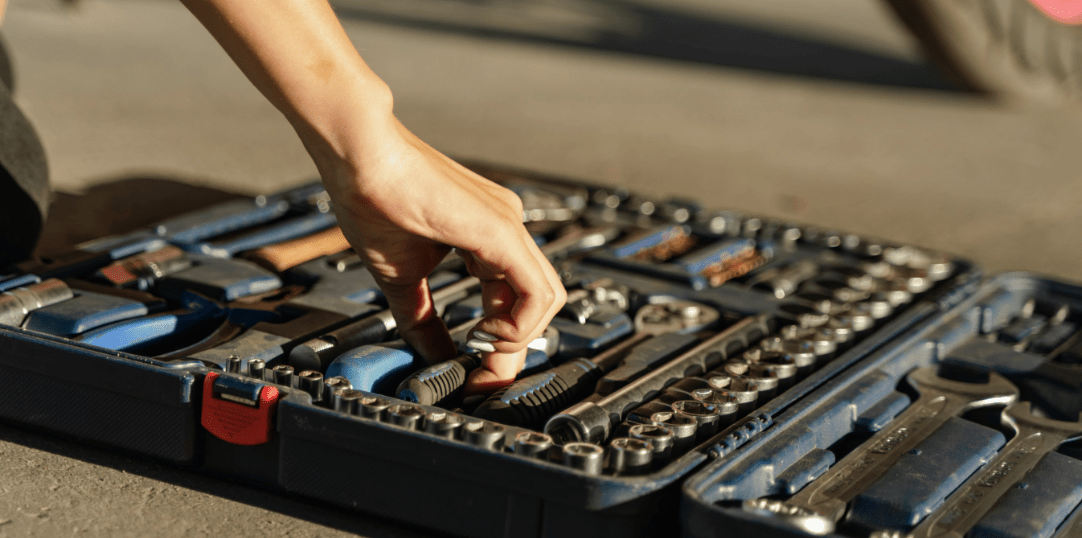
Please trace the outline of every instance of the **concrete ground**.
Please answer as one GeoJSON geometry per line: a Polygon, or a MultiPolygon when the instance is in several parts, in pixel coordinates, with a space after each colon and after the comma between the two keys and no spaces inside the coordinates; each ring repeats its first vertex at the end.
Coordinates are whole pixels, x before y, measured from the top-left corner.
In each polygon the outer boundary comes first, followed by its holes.
{"type": "MultiPolygon", "coordinates": [[[[1031,270],[1082,281],[1082,192],[1077,177],[1082,109],[1010,109],[955,89],[921,59],[917,47],[884,9],[873,0],[779,0],[768,2],[721,0],[342,0],[336,3],[347,30],[362,54],[395,92],[397,115],[422,138],[448,154],[621,185],[650,194],[696,196],[707,206],[737,208],[944,249],[974,260],[990,271],[1031,270]]],[[[1,30],[14,56],[17,101],[37,126],[48,152],[55,189],[68,192],[139,177],[166,177],[237,192],[270,192],[315,176],[315,170],[288,124],[258,93],[179,3],[143,0],[85,0],[72,8],[46,0],[14,0],[1,30]]],[[[2,425],[0,428],[0,536],[256,534],[415,536],[397,526],[2,425]]]]}

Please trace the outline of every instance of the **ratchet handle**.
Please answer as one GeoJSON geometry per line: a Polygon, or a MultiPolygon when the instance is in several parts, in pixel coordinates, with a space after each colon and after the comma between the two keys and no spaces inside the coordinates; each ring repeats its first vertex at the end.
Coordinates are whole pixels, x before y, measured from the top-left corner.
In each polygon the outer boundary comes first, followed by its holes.
{"type": "Polygon", "coordinates": [[[551,369],[519,380],[493,394],[476,409],[474,416],[503,424],[522,427],[537,427],[544,424],[548,417],[558,412],[587,395],[592,391],[602,371],[597,365],[586,359],[575,359],[551,369]]]}

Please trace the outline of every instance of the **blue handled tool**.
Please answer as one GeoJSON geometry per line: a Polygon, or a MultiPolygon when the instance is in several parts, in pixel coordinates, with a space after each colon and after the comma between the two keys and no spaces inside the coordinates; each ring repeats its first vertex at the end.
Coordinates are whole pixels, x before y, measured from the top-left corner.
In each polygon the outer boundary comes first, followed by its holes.
{"type": "Polygon", "coordinates": [[[317,211],[291,218],[284,219],[236,236],[215,241],[204,241],[184,244],[183,248],[187,251],[220,258],[230,258],[243,251],[251,250],[301,237],[333,226],[336,222],[334,213],[327,207],[325,212],[317,211]]]}
{"type": "Polygon", "coordinates": [[[130,298],[76,289],[74,298],[58,303],[40,308],[29,313],[22,326],[26,329],[61,336],[69,336],[79,334],[115,322],[147,315],[151,311],[147,304],[130,298]]]}
{"type": "Polygon", "coordinates": [[[160,343],[164,340],[175,338],[196,329],[225,318],[226,310],[216,303],[194,294],[188,294],[184,301],[187,311],[181,312],[164,313],[122,321],[101,327],[81,334],[76,340],[108,349],[137,352],[142,348],[160,343]]]}

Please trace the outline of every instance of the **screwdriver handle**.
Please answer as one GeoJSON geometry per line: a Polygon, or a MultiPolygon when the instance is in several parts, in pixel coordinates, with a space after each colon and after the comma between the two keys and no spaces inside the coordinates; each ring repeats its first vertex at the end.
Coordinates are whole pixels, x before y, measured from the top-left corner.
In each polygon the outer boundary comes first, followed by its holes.
{"type": "Polygon", "coordinates": [[[536,427],[542,425],[547,418],[572,404],[591,392],[603,371],[592,361],[585,359],[575,359],[551,369],[519,380],[493,394],[476,409],[474,416],[508,425],[523,427],[536,427]]]}

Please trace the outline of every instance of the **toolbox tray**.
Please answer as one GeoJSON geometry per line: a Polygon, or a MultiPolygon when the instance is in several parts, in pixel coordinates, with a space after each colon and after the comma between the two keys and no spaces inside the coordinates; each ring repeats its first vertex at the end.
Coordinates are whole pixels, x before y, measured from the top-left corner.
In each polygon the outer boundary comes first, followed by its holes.
{"type": "MultiPolygon", "coordinates": [[[[379,515],[443,533],[473,536],[589,536],[619,532],[631,536],[674,535],[681,529],[688,536],[713,536],[715,531],[787,532],[787,528],[732,507],[715,505],[720,485],[742,476],[739,466],[764,461],[768,449],[799,430],[808,431],[808,418],[824,399],[852,385],[862,373],[889,363],[891,375],[902,376],[910,367],[935,359],[927,354],[895,360],[904,350],[921,348],[921,338],[951,324],[961,310],[974,307],[981,274],[971,263],[954,258],[955,273],[806,378],[662,467],[640,476],[590,475],[551,461],[524,457],[505,450],[491,450],[314,405],[307,392],[210,368],[195,360],[166,361],[94,347],[63,338],[0,326],[0,418],[10,422],[310,497],[349,509],[379,515]],[[200,425],[208,373],[232,379],[237,383],[276,388],[279,396],[271,441],[248,447],[224,441],[200,425]]],[[[779,300],[736,283],[709,289],[588,259],[572,266],[577,275],[610,277],[633,286],[642,293],[689,298],[708,303],[733,316],[762,316],[775,325],[779,300]]],[[[1077,288],[1012,274],[979,288],[981,297],[997,284],[1012,292],[996,306],[981,307],[981,315],[996,321],[1018,303],[1014,295],[1049,290],[1078,298],[1077,288]]],[[[769,488],[759,474],[738,480],[746,496],[769,488]]],[[[839,247],[804,245],[785,260],[839,247]]],[[[498,169],[490,175],[569,183],[498,169]]],[[[781,452],[776,464],[788,467],[800,460],[792,449],[781,452]]],[[[840,426],[815,423],[816,430],[838,430],[840,426]]],[[[506,427],[508,443],[520,429],[506,427]]]]}
{"type": "MultiPolygon", "coordinates": [[[[682,536],[690,538],[756,536],[808,536],[784,518],[744,508],[743,501],[763,498],[783,501],[843,457],[856,442],[840,443],[846,436],[863,431],[866,435],[888,427],[893,417],[905,410],[912,398],[899,393],[906,390],[903,378],[917,368],[936,365],[948,372],[998,372],[1021,389],[1020,401],[1029,401],[1051,419],[1078,421],[1082,403],[1078,380],[1082,365],[1074,364],[1052,371],[1052,378],[1040,371],[1053,361],[1036,353],[1015,351],[1008,344],[987,342],[987,335],[1003,329],[1022,313],[1028,300],[1070,307],[1074,321],[1082,308],[1082,287],[1026,273],[1005,273],[986,280],[972,296],[941,313],[925,318],[833,379],[827,380],[799,401],[776,411],[772,425],[740,450],[720,455],[682,484],[681,520],[682,536]],[[972,349],[992,350],[978,353],[972,349]]],[[[1019,493],[997,505],[996,529],[982,529],[982,536],[1050,536],[1057,529],[1079,531],[1081,492],[1043,477],[1044,482],[1019,486],[1019,493]]],[[[977,457],[956,451],[940,455],[941,460],[959,460],[957,473],[949,477],[950,485],[919,499],[901,502],[906,517],[922,519],[965,479],[989,471],[985,468],[961,470],[964,465],[984,464],[993,454],[977,457]]],[[[830,536],[865,536],[877,530],[905,534],[910,526],[883,528],[867,523],[895,518],[891,511],[901,510],[897,499],[891,504],[868,502],[850,509],[846,523],[830,536]]],[[[1041,462],[1049,471],[1077,485],[1078,447],[1067,443],[1059,452],[1071,455],[1041,462]]],[[[991,433],[998,430],[1009,440],[1010,431],[987,422],[1000,411],[995,407],[982,418],[991,433]]],[[[904,494],[914,495],[911,485],[883,480],[881,488],[888,483],[904,494]]],[[[908,476],[914,481],[927,480],[917,471],[908,476]]]]}

